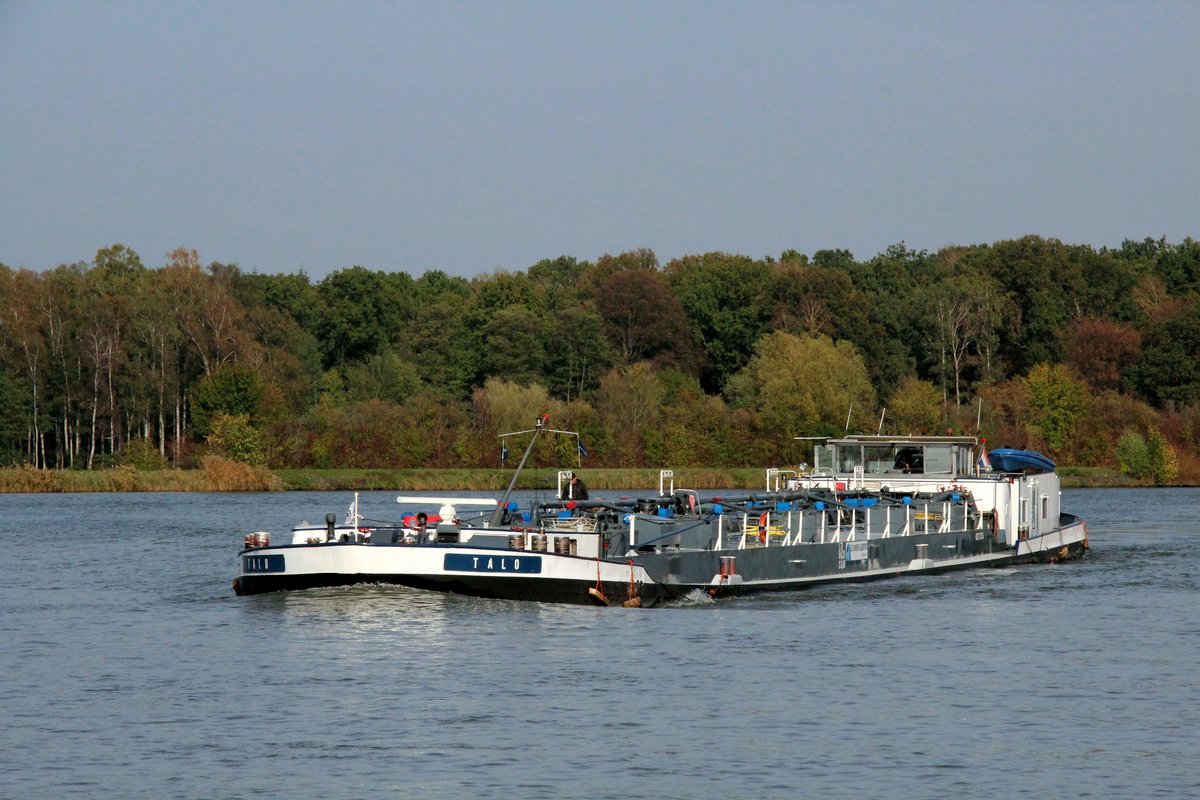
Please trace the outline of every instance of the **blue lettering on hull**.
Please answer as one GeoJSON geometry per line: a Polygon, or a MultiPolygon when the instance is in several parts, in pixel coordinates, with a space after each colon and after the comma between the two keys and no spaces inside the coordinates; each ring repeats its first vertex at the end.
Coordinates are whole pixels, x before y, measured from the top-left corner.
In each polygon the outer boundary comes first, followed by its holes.
{"type": "Polygon", "coordinates": [[[500,573],[541,574],[542,557],[525,555],[481,555],[454,553],[447,553],[444,557],[443,569],[449,571],[500,573]]]}
{"type": "Polygon", "coordinates": [[[281,554],[275,555],[249,555],[243,557],[243,573],[280,573],[285,572],[285,557],[281,554]]]}

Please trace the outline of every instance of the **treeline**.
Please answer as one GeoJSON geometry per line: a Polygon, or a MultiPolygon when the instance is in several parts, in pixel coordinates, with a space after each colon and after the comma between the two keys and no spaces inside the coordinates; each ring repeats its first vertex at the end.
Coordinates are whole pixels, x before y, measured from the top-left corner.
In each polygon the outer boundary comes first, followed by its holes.
{"type": "MultiPolygon", "coordinates": [[[[266,466],[385,467],[500,465],[499,433],[528,427],[536,415],[549,412],[556,426],[580,431],[587,466],[732,466],[800,461],[806,455],[794,436],[866,432],[966,432],[1003,444],[1039,448],[1070,464],[1120,466],[1127,474],[1166,482],[1200,474],[1200,243],[1146,239],[1109,250],[1030,236],[988,245],[950,246],[932,254],[897,245],[863,262],[846,250],[788,251],[773,259],[710,252],[661,264],[646,249],[584,262],[567,256],[467,280],[431,270],[419,277],[351,266],[314,283],[305,274],[261,275],[216,262],[203,266],[195,250],[178,249],[152,269],[123,244],[103,249],[92,260],[37,272],[0,266],[0,463],[62,468],[195,466],[206,453],[266,466]]],[[[575,442],[561,439],[545,457],[574,461],[575,442]]]]}

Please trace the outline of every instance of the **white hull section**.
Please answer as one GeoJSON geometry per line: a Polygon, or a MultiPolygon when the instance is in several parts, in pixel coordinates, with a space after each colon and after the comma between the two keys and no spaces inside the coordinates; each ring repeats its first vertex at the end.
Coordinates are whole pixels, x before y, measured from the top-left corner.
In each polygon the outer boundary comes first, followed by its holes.
{"type": "Polygon", "coordinates": [[[450,545],[395,546],[356,542],[333,542],[320,544],[256,548],[240,553],[241,571],[235,586],[240,593],[251,594],[268,591],[363,583],[387,583],[491,597],[572,602],[600,602],[592,590],[599,587],[601,597],[619,594],[618,602],[626,599],[631,590],[650,582],[644,567],[563,554],[450,545]]]}

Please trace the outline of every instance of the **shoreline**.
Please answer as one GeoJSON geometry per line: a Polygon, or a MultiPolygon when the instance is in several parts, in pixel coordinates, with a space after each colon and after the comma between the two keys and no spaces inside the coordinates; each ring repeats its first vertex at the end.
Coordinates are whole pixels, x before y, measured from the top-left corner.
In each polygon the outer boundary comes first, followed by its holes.
{"type": "MultiPolygon", "coordinates": [[[[504,491],[512,477],[512,470],[495,468],[392,469],[291,469],[269,470],[237,465],[241,469],[216,471],[209,469],[136,470],[129,466],[95,470],[38,470],[28,466],[0,469],[0,493],[189,492],[246,491],[504,491]]],[[[733,490],[765,489],[765,472],[762,468],[675,468],[675,486],[733,490]]],[[[635,490],[658,490],[659,469],[649,468],[585,468],[579,470],[592,491],[635,490]]],[[[1152,483],[1132,480],[1114,471],[1102,468],[1064,467],[1058,470],[1063,488],[1148,488],[1152,483]]],[[[528,469],[515,486],[523,490],[554,488],[557,468],[528,469]]],[[[1194,484],[1172,484],[1171,488],[1185,488],[1194,484]]]]}

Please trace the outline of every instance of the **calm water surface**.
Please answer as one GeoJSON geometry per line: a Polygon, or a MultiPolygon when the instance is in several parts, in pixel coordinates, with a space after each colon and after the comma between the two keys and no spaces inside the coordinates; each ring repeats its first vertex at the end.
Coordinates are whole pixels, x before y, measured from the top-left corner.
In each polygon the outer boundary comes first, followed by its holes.
{"type": "MultiPolygon", "coordinates": [[[[1200,598],[1196,551],[1200,490],[1065,491],[1064,507],[1088,517],[1092,555],[1081,563],[1001,569],[645,610],[603,609],[473,600],[396,588],[365,587],[236,598],[230,588],[242,533],[262,528],[280,534],[296,522],[347,508],[347,493],[230,494],[0,495],[0,798],[493,797],[560,798],[964,797],[1192,797],[1200,795],[1200,598]]],[[[363,512],[397,513],[391,493],[366,493],[363,512]]]]}

